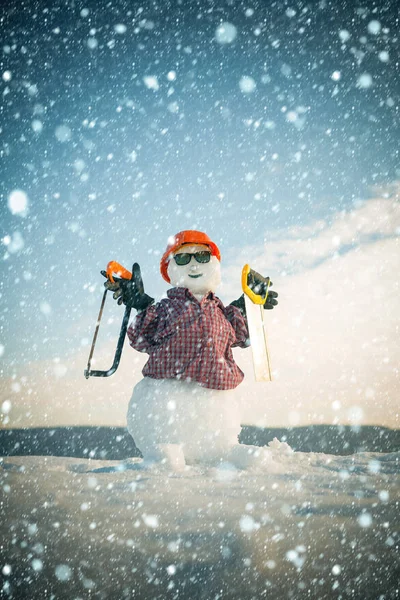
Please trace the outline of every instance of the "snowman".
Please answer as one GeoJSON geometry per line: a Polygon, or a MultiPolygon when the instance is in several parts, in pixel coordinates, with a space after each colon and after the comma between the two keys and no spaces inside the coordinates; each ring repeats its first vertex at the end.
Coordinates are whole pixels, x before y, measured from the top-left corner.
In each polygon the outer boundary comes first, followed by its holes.
{"type": "MultiPolygon", "coordinates": [[[[130,345],[137,351],[147,353],[149,358],[143,369],[143,378],[134,388],[127,415],[127,428],[144,457],[144,462],[150,464],[165,464],[175,470],[183,470],[187,464],[217,464],[221,461],[234,461],[232,457],[238,456],[238,437],[241,427],[238,390],[245,376],[233,358],[232,348],[237,346],[244,348],[250,344],[243,296],[226,307],[214,293],[221,281],[220,252],[217,246],[205,233],[193,230],[185,230],[170,238],[160,263],[161,276],[173,287],[167,291],[167,296],[157,303],[131,280],[121,280],[117,283],[106,282],[106,286],[113,291],[118,302],[137,309],[138,313],[127,332],[130,345]]],[[[275,292],[268,292],[265,308],[273,308],[277,303],[275,292]]]]}

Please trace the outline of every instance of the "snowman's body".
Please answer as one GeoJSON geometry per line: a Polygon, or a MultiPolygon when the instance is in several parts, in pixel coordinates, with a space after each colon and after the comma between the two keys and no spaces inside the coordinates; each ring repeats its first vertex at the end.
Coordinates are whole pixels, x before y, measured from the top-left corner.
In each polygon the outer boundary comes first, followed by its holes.
{"type": "Polygon", "coordinates": [[[198,262],[196,253],[209,252],[210,247],[199,244],[185,244],[172,253],[168,265],[168,277],[174,288],[168,292],[168,297],[139,314],[128,330],[129,341],[136,350],[149,353],[149,359],[143,370],[144,378],[135,387],[129,406],[127,419],[128,429],[146,460],[160,460],[167,447],[170,451],[172,444],[183,453],[186,462],[213,461],[224,460],[237,443],[240,430],[240,415],[237,388],[243,378],[243,374],[233,359],[231,348],[235,345],[245,347],[248,343],[247,323],[235,306],[224,307],[222,303],[213,293],[220,282],[220,263],[216,256],[209,256],[207,262],[198,262]],[[178,264],[188,259],[188,264],[178,264]]]}
{"type": "Polygon", "coordinates": [[[233,446],[238,443],[238,436],[240,432],[240,414],[236,390],[215,390],[203,387],[196,382],[173,379],[154,379],[145,377],[135,386],[128,410],[127,427],[146,460],[158,460],[163,457],[163,449],[165,445],[177,445],[182,451],[187,463],[206,462],[214,462],[226,457],[233,446]]]}

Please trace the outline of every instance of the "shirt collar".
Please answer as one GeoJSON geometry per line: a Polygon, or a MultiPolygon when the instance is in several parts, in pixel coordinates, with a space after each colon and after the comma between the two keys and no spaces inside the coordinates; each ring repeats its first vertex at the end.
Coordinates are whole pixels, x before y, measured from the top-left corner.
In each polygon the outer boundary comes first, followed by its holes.
{"type": "MultiPolygon", "coordinates": [[[[176,299],[184,301],[189,300],[196,302],[198,301],[188,288],[179,287],[175,287],[168,290],[167,293],[168,298],[172,299],[176,299]]],[[[207,299],[208,300],[212,300],[217,299],[213,292],[209,292],[203,299],[202,302],[207,299]]]]}

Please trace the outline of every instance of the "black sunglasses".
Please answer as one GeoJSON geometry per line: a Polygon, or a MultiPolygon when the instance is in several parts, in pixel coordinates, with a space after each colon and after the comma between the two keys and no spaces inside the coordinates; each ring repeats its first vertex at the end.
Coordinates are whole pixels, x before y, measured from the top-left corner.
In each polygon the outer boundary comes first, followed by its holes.
{"type": "Polygon", "coordinates": [[[192,255],[198,263],[209,263],[211,256],[211,252],[207,251],[200,251],[196,253],[182,253],[174,255],[174,259],[177,265],[181,266],[189,264],[191,260],[192,255]]]}

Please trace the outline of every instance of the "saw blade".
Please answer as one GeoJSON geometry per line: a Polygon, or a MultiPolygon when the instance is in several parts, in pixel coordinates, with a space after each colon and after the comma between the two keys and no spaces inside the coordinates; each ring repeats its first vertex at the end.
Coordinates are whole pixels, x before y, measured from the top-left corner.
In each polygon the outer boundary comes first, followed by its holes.
{"type": "Polygon", "coordinates": [[[252,352],[255,377],[256,381],[272,381],[272,375],[267,340],[264,317],[264,309],[262,305],[254,304],[246,294],[245,296],[245,302],[248,326],[252,352]]]}

